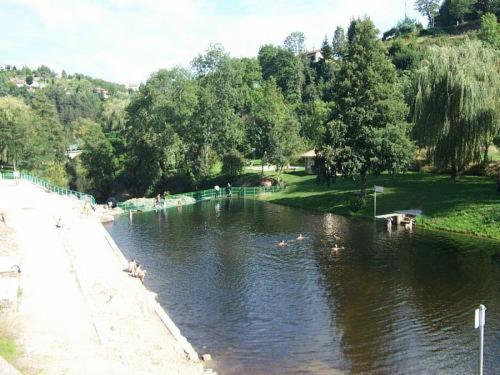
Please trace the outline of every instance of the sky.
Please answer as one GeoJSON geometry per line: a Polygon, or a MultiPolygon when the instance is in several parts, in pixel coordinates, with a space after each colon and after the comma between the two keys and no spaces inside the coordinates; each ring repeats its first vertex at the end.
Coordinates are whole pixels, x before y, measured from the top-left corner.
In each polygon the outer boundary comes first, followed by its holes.
{"type": "MultiPolygon", "coordinates": [[[[268,1],[246,0],[5,0],[0,0],[0,63],[33,68],[44,64],[59,73],[64,69],[68,73],[81,73],[111,81],[127,84],[145,82],[152,73],[162,68],[169,68],[179,65],[187,67],[193,58],[207,49],[211,44],[220,43],[233,57],[256,56],[260,46],[271,43],[281,45],[286,36],[295,31],[303,31],[306,37],[306,45],[309,49],[320,48],[325,35],[331,40],[334,31],[337,26],[347,27],[353,17],[369,16],[381,32],[386,31],[405,16],[405,0],[276,0],[268,1]]],[[[426,23],[413,8],[413,0],[407,0],[407,15],[426,23]]]]}

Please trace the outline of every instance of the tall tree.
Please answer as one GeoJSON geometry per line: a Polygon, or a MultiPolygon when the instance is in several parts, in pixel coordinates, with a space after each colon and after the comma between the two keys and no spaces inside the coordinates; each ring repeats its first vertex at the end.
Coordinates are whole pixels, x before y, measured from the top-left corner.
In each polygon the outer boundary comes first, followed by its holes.
{"type": "Polygon", "coordinates": [[[293,32],[286,37],[283,44],[284,48],[285,48],[291,52],[296,56],[306,52],[305,43],[305,36],[303,32],[301,32],[295,31],[297,32],[293,32]]]}
{"type": "Polygon", "coordinates": [[[114,155],[112,146],[110,142],[105,136],[100,125],[88,119],[78,119],[75,131],[78,136],[83,142],[83,151],[80,157],[85,171],[85,176],[90,183],[89,188],[98,193],[103,198],[107,198],[112,191],[118,169],[114,155]]]}
{"type": "Polygon", "coordinates": [[[8,96],[0,98],[0,158],[4,161],[10,162],[16,167],[26,149],[29,131],[29,127],[31,126],[33,119],[32,111],[21,99],[8,96]]]}
{"type": "Polygon", "coordinates": [[[333,56],[337,59],[342,59],[345,54],[347,50],[347,40],[345,34],[345,32],[343,28],[339,26],[337,26],[335,30],[332,42],[333,56]]]}
{"type": "Polygon", "coordinates": [[[427,147],[436,165],[440,167],[450,167],[452,179],[457,178],[462,170],[471,162],[478,162],[498,129],[500,86],[500,52],[489,48],[485,48],[480,41],[467,41],[463,45],[451,47],[430,47],[421,68],[417,70],[414,78],[412,95],[415,99],[412,105],[412,116],[415,123],[414,132],[421,146],[427,147]]]}
{"type": "Polygon", "coordinates": [[[302,59],[298,56],[296,56],[289,50],[279,47],[271,45],[266,45],[261,47],[258,54],[258,58],[262,71],[263,78],[267,80],[273,76],[277,84],[282,91],[286,99],[290,102],[299,102],[302,96],[302,86],[304,82],[304,67],[302,59]]]}
{"type": "Polygon", "coordinates": [[[326,34],[322,43],[321,52],[324,60],[331,60],[333,57],[333,49],[329,42],[328,41],[326,34]]]}
{"type": "Polygon", "coordinates": [[[166,178],[176,174],[184,163],[187,150],[179,134],[184,134],[185,138],[194,137],[195,129],[192,129],[193,117],[198,105],[197,85],[188,72],[181,69],[161,70],[153,74],[147,82],[132,99],[126,110],[128,119],[125,132],[130,153],[128,171],[130,185],[136,192],[141,194],[153,192],[156,185],[166,178]]]}
{"type": "Polygon", "coordinates": [[[456,20],[461,22],[462,24],[464,21],[464,17],[468,14],[472,12],[472,6],[478,1],[476,0],[450,0],[449,7],[449,12],[456,20]]]}
{"type": "Polygon", "coordinates": [[[407,110],[401,91],[398,86],[395,68],[386,55],[384,44],[377,38],[378,32],[369,18],[353,20],[349,26],[347,51],[343,59],[335,81],[334,107],[331,120],[328,125],[324,140],[319,150],[320,154],[328,154],[330,166],[335,166],[335,174],[340,173],[347,177],[359,176],[361,193],[365,194],[367,174],[371,173],[378,174],[385,170],[395,172],[405,169],[412,155],[413,148],[408,136],[408,125],[405,121],[407,110]]]}
{"type": "Polygon", "coordinates": [[[492,13],[485,13],[481,18],[481,27],[479,33],[479,38],[490,45],[495,48],[500,49],[500,26],[499,28],[496,15],[492,13]]]}
{"type": "Polygon", "coordinates": [[[434,27],[435,22],[435,18],[439,10],[440,0],[415,0],[415,9],[424,16],[428,18],[428,27],[434,27]]]}
{"type": "Polygon", "coordinates": [[[262,156],[263,164],[269,163],[274,164],[281,170],[299,150],[301,145],[299,133],[300,126],[290,106],[286,103],[282,94],[277,87],[274,78],[264,82],[262,87],[259,91],[255,93],[255,103],[252,115],[253,117],[253,126],[250,134],[252,139],[253,145],[258,153],[262,156]]]}

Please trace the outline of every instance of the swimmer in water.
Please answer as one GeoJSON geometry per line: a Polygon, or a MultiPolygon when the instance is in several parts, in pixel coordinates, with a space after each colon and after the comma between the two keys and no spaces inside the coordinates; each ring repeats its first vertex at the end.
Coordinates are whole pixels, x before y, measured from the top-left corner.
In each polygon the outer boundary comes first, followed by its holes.
{"type": "Polygon", "coordinates": [[[281,240],[278,245],[281,247],[285,247],[286,245],[286,244],[285,240],[281,240]]]}
{"type": "Polygon", "coordinates": [[[340,250],[344,249],[344,247],[340,247],[336,244],[335,243],[334,247],[331,248],[332,252],[336,253],[340,250]]]}
{"type": "Polygon", "coordinates": [[[305,238],[302,234],[299,234],[298,238],[297,236],[297,240],[303,240],[305,238]]]}

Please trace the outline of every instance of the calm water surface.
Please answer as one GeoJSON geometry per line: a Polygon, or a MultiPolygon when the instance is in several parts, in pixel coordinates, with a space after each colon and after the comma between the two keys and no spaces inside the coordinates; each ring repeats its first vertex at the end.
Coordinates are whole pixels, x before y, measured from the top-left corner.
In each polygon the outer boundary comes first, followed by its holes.
{"type": "Polygon", "coordinates": [[[485,374],[500,373],[500,256],[493,254],[500,249],[500,243],[473,240],[466,237],[417,230],[412,233],[394,231],[388,236],[383,227],[330,214],[322,214],[250,200],[232,199],[134,215],[132,225],[125,215],[106,227],[127,257],[137,259],[148,270],[146,286],[159,294],[159,300],[188,339],[199,353],[210,353],[214,357],[213,368],[224,374],[333,374],[341,372],[387,374],[394,373],[417,374],[424,373],[467,374],[476,372],[478,350],[478,331],[473,329],[473,311],[481,302],[487,306],[485,374]],[[289,242],[285,249],[276,246],[281,238],[289,242]],[[334,244],[345,247],[336,253],[330,250],[334,244]],[[294,241],[300,232],[306,237],[303,241],[294,241]]]}

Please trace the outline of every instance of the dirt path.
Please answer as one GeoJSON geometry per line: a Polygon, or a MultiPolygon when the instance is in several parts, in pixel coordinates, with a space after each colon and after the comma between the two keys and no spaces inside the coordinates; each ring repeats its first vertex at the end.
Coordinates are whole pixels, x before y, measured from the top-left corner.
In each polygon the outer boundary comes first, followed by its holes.
{"type": "Polygon", "coordinates": [[[15,237],[19,249],[22,273],[20,282],[21,292],[18,311],[9,313],[9,322],[16,335],[21,354],[17,364],[22,371],[28,373],[59,374],[202,374],[202,365],[189,360],[178,343],[162,323],[154,310],[154,298],[138,280],[121,271],[125,266],[123,257],[111,248],[104,234],[104,227],[95,219],[81,215],[81,202],[47,193],[22,180],[16,187],[12,181],[0,181],[0,211],[4,212],[9,225],[16,230],[15,237]],[[56,228],[58,218],[62,218],[63,228],[56,228]]]}

